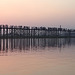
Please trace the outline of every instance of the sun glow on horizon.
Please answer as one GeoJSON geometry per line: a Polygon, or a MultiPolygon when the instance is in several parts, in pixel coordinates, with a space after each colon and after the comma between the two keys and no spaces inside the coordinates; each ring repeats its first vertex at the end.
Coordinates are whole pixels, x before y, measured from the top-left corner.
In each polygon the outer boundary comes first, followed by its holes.
{"type": "Polygon", "coordinates": [[[17,25],[15,24],[20,25],[18,24],[27,25],[40,25],[38,26],[43,25],[48,25],[46,26],[53,25],[57,25],[55,26],[62,24],[63,26],[67,25],[65,26],[70,27],[70,25],[73,25],[74,27],[75,23],[74,21],[75,17],[75,3],[74,5],[75,1],[73,0],[40,0],[42,1],[38,0],[0,0],[0,24],[13,24],[17,25]]]}

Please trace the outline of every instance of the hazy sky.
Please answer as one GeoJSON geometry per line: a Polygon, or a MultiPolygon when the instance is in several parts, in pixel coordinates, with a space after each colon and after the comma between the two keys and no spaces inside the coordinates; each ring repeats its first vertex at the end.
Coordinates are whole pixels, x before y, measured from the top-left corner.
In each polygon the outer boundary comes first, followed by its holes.
{"type": "Polygon", "coordinates": [[[21,25],[36,26],[49,26],[53,27],[51,26],[55,27],[57,26],[58,28],[61,24],[63,26],[61,27],[66,27],[70,28],[68,27],[74,28],[75,26],[75,0],[0,0],[0,24],[5,24],[14,25],[12,24],[17,25],[21,25]]]}

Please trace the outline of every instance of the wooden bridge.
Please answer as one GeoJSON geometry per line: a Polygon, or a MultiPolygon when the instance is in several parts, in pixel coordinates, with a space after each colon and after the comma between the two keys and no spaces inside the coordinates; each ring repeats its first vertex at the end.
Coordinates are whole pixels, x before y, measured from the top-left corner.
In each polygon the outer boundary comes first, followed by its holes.
{"type": "Polygon", "coordinates": [[[63,37],[75,37],[75,30],[71,29],[69,29],[58,27],[60,28],[52,27],[54,28],[49,27],[45,28],[47,27],[35,27],[21,26],[12,26],[4,25],[0,25],[0,38],[51,38],[56,37],[54,38],[63,37]]]}

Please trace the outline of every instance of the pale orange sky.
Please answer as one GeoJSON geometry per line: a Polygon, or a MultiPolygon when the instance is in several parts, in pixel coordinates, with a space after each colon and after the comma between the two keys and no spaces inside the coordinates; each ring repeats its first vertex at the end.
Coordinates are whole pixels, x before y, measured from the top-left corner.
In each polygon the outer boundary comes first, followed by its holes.
{"type": "Polygon", "coordinates": [[[62,25],[62,27],[69,27],[74,28],[75,23],[74,19],[75,21],[75,0],[0,0],[0,24],[6,24],[13,25],[11,24],[16,25],[23,25],[34,26],[38,26],[36,25],[41,26],[53,26],[53,27],[55,26],[60,27],[58,26],[62,25]]]}

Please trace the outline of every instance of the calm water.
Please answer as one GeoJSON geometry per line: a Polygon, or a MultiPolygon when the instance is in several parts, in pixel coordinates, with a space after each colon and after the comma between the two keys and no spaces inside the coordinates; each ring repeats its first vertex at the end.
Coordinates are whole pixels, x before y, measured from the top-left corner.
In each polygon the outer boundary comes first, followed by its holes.
{"type": "Polygon", "coordinates": [[[69,38],[58,39],[54,38],[55,39],[0,39],[0,75],[75,75],[75,39],[73,38],[69,39],[69,38]]]}

